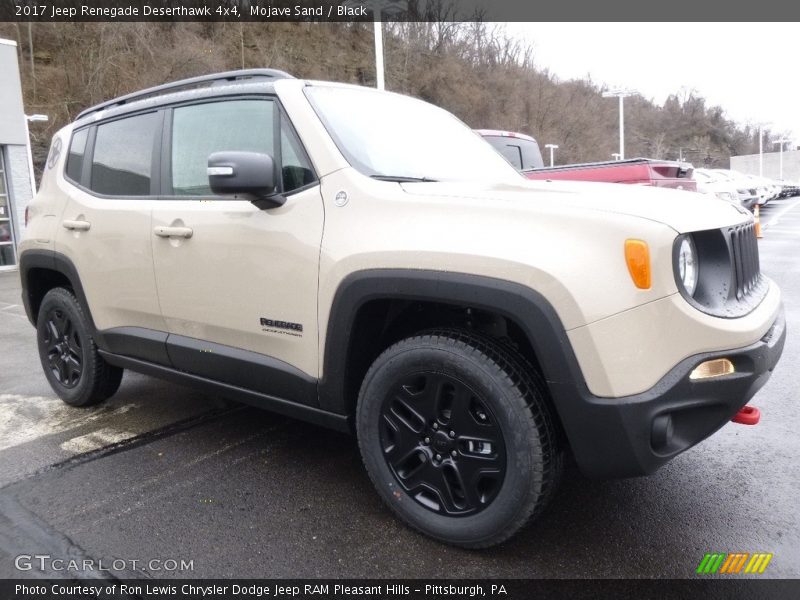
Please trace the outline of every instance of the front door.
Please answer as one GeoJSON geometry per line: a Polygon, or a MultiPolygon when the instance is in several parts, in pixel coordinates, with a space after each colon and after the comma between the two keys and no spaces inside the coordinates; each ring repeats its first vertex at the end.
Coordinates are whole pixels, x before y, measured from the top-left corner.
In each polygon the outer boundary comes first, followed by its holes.
{"type": "Polygon", "coordinates": [[[200,103],[176,107],[166,116],[162,167],[165,198],[153,210],[152,246],[160,307],[169,332],[168,350],[172,363],[181,370],[287,399],[315,403],[314,382],[318,374],[317,304],[318,266],[324,214],[319,186],[303,149],[274,98],[265,97],[200,103]],[[287,202],[279,208],[260,210],[247,200],[215,197],[208,186],[207,163],[209,154],[220,151],[249,151],[273,155],[287,202]],[[299,379],[309,385],[295,385],[299,379]]]}

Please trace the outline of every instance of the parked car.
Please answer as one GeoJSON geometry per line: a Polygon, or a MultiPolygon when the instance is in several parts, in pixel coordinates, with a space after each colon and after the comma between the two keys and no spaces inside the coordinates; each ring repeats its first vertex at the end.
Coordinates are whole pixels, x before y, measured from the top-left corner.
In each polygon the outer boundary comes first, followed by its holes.
{"type": "MultiPolygon", "coordinates": [[[[650,473],[731,421],[770,376],[783,350],[785,329],[780,289],[760,271],[752,216],[729,204],[676,190],[526,179],[452,114],[419,100],[371,88],[296,79],[280,71],[262,69],[193,78],[123,96],[87,109],[56,133],[19,251],[24,308],[34,326],[43,373],[57,395],[76,408],[98,404],[118,391],[124,368],[165,378],[334,429],[355,432],[366,470],[381,498],[404,522],[439,541],[479,549],[504,541],[541,513],[554,494],[567,450],[589,477],[625,477],[650,473]]],[[[269,490],[253,490],[267,503],[269,490]]]]}
{"type": "Polygon", "coordinates": [[[712,169],[711,171],[721,177],[726,179],[736,187],[741,204],[747,208],[752,210],[755,205],[759,203],[760,198],[758,189],[754,182],[743,175],[737,172],[725,169],[712,169]]]}
{"type": "Polygon", "coordinates": [[[697,191],[701,193],[710,195],[722,200],[736,204],[746,206],[746,204],[742,203],[737,189],[733,182],[720,174],[708,169],[699,168],[694,170],[693,175],[697,183],[697,191]]]}
{"type": "Polygon", "coordinates": [[[759,206],[765,206],[773,197],[773,191],[769,181],[762,177],[749,174],[744,174],[744,177],[752,182],[752,185],[756,187],[758,198],[758,202],[759,206]]]}
{"type": "Polygon", "coordinates": [[[535,139],[528,135],[514,132],[481,129],[476,131],[510,162],[529,179],[588,181],[645,185],[695,191],[696,183],[692,178],[693,165],[680,162],[642,158],[635,158],[626,160],[575,164],[550,167],[544,167],[540,149],[535,139]]]}
{"type": "Polygon", "coordinates": [[[800,182],[794,181],[781,181],[781,197],[790,197],[800,195],[800,182]]]}

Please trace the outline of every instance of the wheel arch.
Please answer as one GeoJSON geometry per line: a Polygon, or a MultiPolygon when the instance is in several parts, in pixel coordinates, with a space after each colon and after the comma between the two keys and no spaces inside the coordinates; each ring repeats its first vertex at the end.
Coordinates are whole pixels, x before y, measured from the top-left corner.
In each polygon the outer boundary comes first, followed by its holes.
{"type": "Polygon", "coordinates": [[[22,252],[19,262],[23,304],[30,322],[36,327],[40,305],[47,291],[56,287],[69,287],[73,292],[87,317],[90,330],[93,336],[97,331],[80,281],[77,269],[72,261],[62,254],[49,250],[39,250],[33,249],[22,252]]]}
{"type": "MultiPolygon", "coordinates": [[[[579,385],[586,385],[563,326],[555,310],[543,295],[527,286],[495,278],[460,273],[411,269],[375,269],[352,273],[341,282],[335,294],[328,320],[323,357],[323,375],[319,383],[320,408],[352,417],[361,378],[380,350],[402,333],[414,333],[410,328],[391,331],[392,324],[402,323],[402,308],[419,305],[469,309],[500,316],[514,327],[532,355],[527,357],[539,368],[552,396],[558,414],[562,421],[564,417],[559,396],[579,385]]],[[[421,322],[417,330],[450,324],[421,322]]]]}

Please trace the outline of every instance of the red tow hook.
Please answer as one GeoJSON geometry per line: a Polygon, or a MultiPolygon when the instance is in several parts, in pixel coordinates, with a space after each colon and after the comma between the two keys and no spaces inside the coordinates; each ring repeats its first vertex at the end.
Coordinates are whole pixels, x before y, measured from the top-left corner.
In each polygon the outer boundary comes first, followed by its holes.
{"type": "Polygon", "coordinates": [[[744,405],[732,419],[733,422],[745,425],[756,425],[760,420],[760,410],[756,407],[748,405],[744,405]]]}

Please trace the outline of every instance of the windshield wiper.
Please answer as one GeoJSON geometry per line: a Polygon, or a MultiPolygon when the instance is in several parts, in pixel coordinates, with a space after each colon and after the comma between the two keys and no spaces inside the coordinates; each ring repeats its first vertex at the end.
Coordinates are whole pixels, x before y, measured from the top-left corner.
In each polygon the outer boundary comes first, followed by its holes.
{"type": "Polygon", "coordinates": [[[435,182],[439,180],[437,180],[425,177],[420,177],[398,176],[392,175],[374,174],[369,177],[383,181],[400,182],[435,182]]]}

